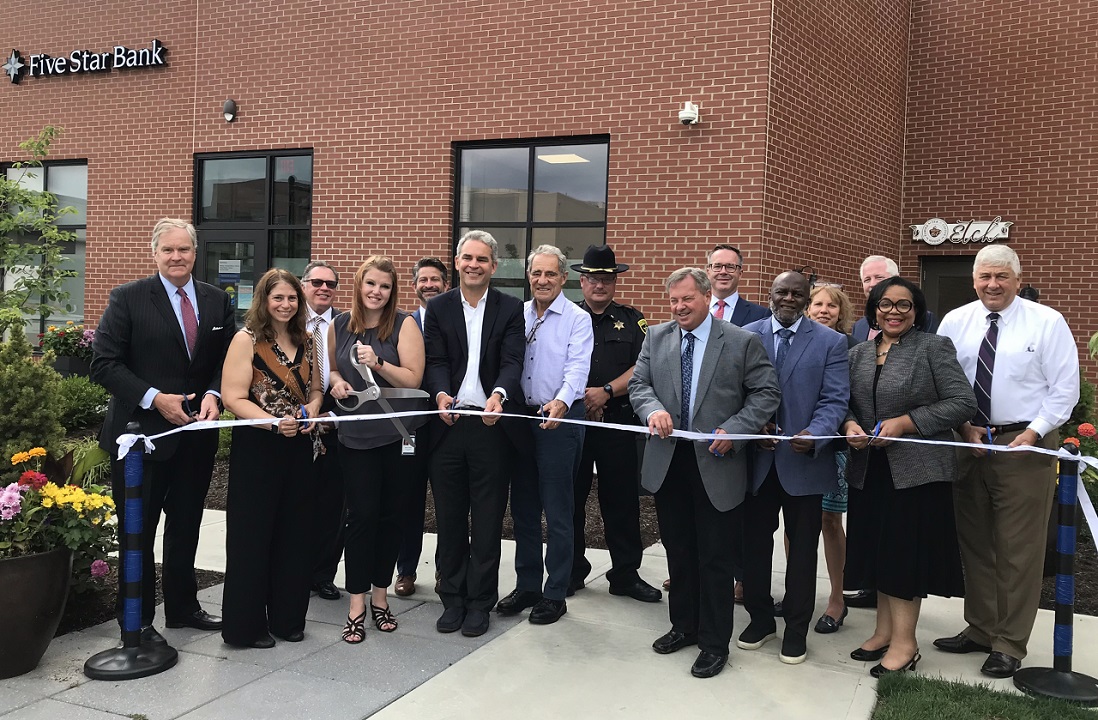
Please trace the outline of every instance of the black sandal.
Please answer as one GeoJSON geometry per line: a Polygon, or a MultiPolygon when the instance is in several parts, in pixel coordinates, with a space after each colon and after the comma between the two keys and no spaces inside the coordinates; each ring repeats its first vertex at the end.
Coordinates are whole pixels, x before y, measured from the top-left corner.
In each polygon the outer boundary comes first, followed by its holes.
{"type": "Polygon", "coordinates": [[[359,644],[365,640],[365,634],[364,625],[366,614],[365,610],[353,619],[348,615],[347,622],[342,632],[342,639],[349,644],[359,644]]]}
{"type": "Polygon", "coordinates": [[[382,608],[375,605],[371,602],[370,607],[372,618],[376,628],[382,632],[392,632],[396,630],[398,626],[397,620],[392,614],[389,607],[382,608]],[[382,627],[386,625],[392,626],[387,628],[382,627]]]}

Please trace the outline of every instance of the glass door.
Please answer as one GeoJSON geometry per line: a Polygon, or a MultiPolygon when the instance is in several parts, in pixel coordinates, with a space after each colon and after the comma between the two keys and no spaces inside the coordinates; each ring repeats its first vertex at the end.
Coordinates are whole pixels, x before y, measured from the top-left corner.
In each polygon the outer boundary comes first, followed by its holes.
{"type": "Polygon", "coordinates": [[[202,265],[198,275],[202,280],[224,290],[229,295],[235,314],[238,328],[242,326],[245,313],[250,308],[255,282],[267,266],[267,232],[254,230],[219,230],[202,232],[200,243],[200,257],[202,265]]]}

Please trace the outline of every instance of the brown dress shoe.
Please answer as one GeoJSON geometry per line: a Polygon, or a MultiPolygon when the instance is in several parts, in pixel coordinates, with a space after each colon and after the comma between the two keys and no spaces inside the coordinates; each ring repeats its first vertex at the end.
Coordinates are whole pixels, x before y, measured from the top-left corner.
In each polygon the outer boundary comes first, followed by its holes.
{"type": "Polygon", "coordinates": [[[668,591],[670,590],[671,582],[672,581],[668,578],[662,583],[663,590],[668,591]]]}
{"type": "Polygon", "coordinates": [[[415,592],[415,586],[416,574],[410,575],[399,575],[395,584],[395,594],[402,597],[412,596],[415,592]]]}

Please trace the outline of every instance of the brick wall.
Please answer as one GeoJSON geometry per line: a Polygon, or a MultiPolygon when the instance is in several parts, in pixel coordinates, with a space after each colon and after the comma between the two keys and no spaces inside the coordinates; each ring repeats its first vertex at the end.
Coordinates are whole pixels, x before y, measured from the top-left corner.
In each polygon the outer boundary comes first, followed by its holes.
{"type": "MultiPolygon", "coordinates": [[[[1088,0],[1029,1],[1025,0],[921,0],[914,3],[911,37],[911,70],[903,215],[905,227],[937,217],[952,221],[1001,217],[1014,222],[1009,243],[1021,256],[1023,281],[1040,289],[1042,302],[1062,311],[1076,335],[1084,358],[1086,340],[1098,327],[1098,304],[1091,301],[1096,253],[1094,247],[1094,207],[1098,181],[1098,5],[1088,0]]],[[[915,277],[922,257],[944,253],[974,255],[980,246],[944,244],[935,248],[913,243],[906,229],[901,240],[902,271],[915,277]]],[[[1085,366],[1089,379],[1095,380],[1096,364],[1086,358],[1085,366]]]]}

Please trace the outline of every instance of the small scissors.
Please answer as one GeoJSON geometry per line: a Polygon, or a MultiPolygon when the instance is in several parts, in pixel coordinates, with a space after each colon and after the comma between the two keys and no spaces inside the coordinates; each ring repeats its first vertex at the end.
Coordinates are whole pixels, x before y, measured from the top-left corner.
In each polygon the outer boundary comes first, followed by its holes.
{"type": "MultiPolygon", "coordinates": [[[[350,360],[364,381],[366,386],[364,390],[351,390],[345,398],[335,400],[338,406],[348,412],[356,410],[369,401],[376,401],[383,411],[390,414],[395,412],[387,399],[429,399],[429,393],[419,389],[382,387],[378,385],[370,368],[366,365],[359,362],[357,348],[361,344],[357,342],[350,349],[350,360]]],[[[389,418],[407,443],[414,443],[413,437],[398,418],[389,418]]]]}

